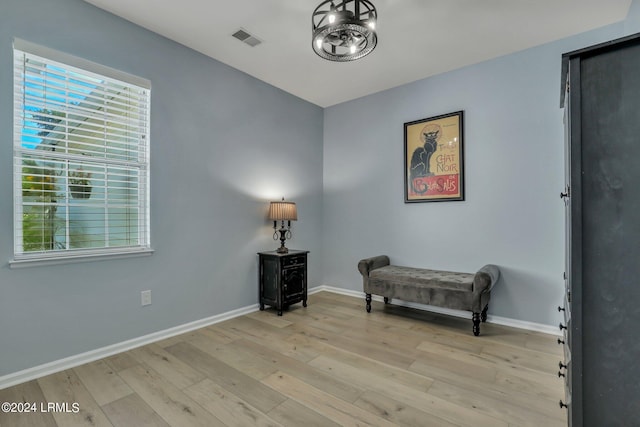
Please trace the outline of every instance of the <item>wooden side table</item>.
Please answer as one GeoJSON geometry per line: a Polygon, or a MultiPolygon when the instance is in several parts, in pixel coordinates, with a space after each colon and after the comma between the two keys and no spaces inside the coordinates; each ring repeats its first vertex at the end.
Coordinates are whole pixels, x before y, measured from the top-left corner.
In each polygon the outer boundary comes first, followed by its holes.
{"type": "Polygon", "coordinates": [[[302,301],[304,307],[307,307],[307,255],[310,251],[290,250],[285,255],[275,251],[259,252],[259,296],[260,310],[264,310],[265,304],[275,307],[279,316],[282,316],[282,310],[292,304],[302,301]]]}

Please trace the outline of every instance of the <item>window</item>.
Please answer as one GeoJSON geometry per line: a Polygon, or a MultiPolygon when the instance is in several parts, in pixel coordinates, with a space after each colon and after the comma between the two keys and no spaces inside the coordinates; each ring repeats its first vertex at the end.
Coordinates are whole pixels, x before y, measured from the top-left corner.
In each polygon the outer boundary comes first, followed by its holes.
{"type": "Polygon", "coordinates": [[[149,219],[149,122],[150,89],[149,81],[16,39],[14,46],[14,216],[14,263],[105,255],[119,255],[150,252],[149,219]]]}

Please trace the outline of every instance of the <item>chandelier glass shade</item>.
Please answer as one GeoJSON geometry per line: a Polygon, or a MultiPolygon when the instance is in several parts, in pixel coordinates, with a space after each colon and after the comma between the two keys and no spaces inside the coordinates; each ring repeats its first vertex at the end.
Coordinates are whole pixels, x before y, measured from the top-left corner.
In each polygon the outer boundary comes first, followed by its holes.
{"type": "Polygon", "coordinates": [[[376,46],[377,42],[376,28],[377,14],[375,6],[369,0],[346,0],[342,1],[328,0],[322,2],[314,11],[312,17],[312,42],[313,50],[321,57],[328,60],[342,62],[357,60],[371,53],[376,46]]]}

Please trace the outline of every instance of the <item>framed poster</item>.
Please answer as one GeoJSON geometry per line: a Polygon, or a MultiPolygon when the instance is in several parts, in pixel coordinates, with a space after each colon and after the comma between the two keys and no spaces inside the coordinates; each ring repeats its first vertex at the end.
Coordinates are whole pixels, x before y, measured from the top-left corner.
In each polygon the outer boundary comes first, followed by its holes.
{"type": "Polygon", "coordinates": [[[405,203],[444,201],[464,201],[463,111],[451,113],[406,123],[404,125],[404,139],[405,203]]]}

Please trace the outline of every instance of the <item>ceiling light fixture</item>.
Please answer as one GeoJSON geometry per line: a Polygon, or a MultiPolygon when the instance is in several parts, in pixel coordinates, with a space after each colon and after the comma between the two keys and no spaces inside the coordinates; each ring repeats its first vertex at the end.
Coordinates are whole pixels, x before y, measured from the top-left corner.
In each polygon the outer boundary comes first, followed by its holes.
{"type": "Polygon", "coordinates": [[[314,11],[312,17],[312,45],[314,52],[324,59],[341,62],[357,60],[369,54],[376,47],[377,41],[376,29],[377,13],[375,6],[368,0],[328,0],[322,2],[314,11]]]}

